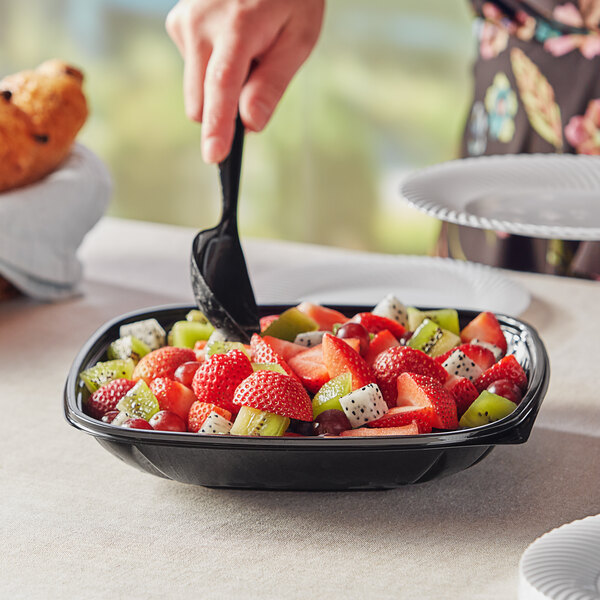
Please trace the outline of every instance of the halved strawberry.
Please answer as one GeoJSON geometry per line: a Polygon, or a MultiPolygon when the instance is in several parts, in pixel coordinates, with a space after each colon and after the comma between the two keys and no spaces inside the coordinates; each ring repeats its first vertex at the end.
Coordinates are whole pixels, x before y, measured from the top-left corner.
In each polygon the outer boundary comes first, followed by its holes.
{"type": "Polygon", "coordinates": [[[306,346],[301,345],[271,336],[266,335],[261,338],[265,343],[269,345],[273,351],[274,351],[287,362],[294,356],[306,350],[306,346]]]}
{"type": "Polygon", "coordinates": [[[438,363],[443,364],[452,353],[457,350],[461,350],[463,353],[480,367],[483,372],[495,363],[495,356],[490,350],[476,344],[469,343],[465,343],[449,350],[445,353],[434,358],[438,363]]]}
{"type": "Polygon", "coordinates": [[[508,379],[524,390],[527,385],[527,377],[525,372],[513,354],[502,357],[502,359],[481,374],[479,378],[474,383],[479,392],[484,391],[492,382],[502,379],[508,379]]]}
{"type": "Polygon", "coordinates": [[[120,400],[137,382],[127,379],[116,379],[102,386],[92,394],[88,400],[84,405],[85,412],[95,419],[101,419],[108,412],[113,411],[120,400]]]}
{"type": "Polygon", "coordinates": [[[365,427],[344,431],[340,433],[340,437],[371,437],[397,435],[416,435],[420,434],[418,425],[414,422],[405,426],[397,427],[371,428],[365,427]]]}
{"type": "Polygon", "coordinates": [[[375,428],[388,427],[399,427],[411,424],[414,421],[417,425],[420,433],[429,433],[432,429],[432,422],[435,418],[435,414],[432,407],[424,406],[397,406],[392,408],[382,417],[374,421],[369,422],[366,426],[375,428]]]}
{"type": "Polygon", "coordinates": [[[402,373],[397,380],[397,406],[420,406],[431,407],[435,413],[432,422],[433,427],[440,429],[454,429],[458,428],[457,408],[453,396],[438,380],[428,376],[411,373],[402,373]]]}
{"type": "Polygon", "coordinates": [[[149,353],[140,359],[133,372],[132,379],[136,381],[142,379],[149,385],[154,378],[161,377],[167,377],[172,379],[178,366],[184,362],[196,360],[194,349],[166,346],[157,349],[149,353]]]}
{"type": "Polygon", "coordinates": [[[270,324],[278,319],[280,315],[279,314],[276,314],[272,315],[268,315],[260,318],[259,320],[259,324],[260,330],[261,332],[265,330],[270,324]]]}
{"type": "Polygon", "coordinates": [[[190,407],[197,399],[193,391],[181,383],[167,378],[160,377],[153,380],[150,384],[150,389],[156,397],[158,401],[160,409],[169,411],[176,414],[183,419],[187,419],[190,407]]]}
{"type": "Polygon", "coordinates": [[[349,318],[340,312],[330,308],[308,302],[302,302],[296,308],[314,320],[318,325],[319,330],[332,331],[334,325],[347,322],[349,318]]]}
{"type": "Polygon", "coordinates": [[[370,312],[363,312],[355,315],[350,319],[354,322],[357,322],[364,326],[370,333],[377,333],[386,329],[392,333],[395,337],[399,339],[406,333],[406,329],[399,323],[386,317],[376,315],[370,312]]]}
{"type": "Polygon", "coordinates": [[[320,344],[296,355],[290,359],[289,366],[294,372],[309,392],[315,393],[331,378],[324,362],[322,345],[320,344]]]}
{"type": "Polygon", "coordinates": [[[442,383],[447,379],[448,375],[445,369],[431,357],[420,350],[405,346],[397,346],[380,353],[373,364],[373,370],[376,376],[376,380],[389,407],[396,406],[397,390],[397,378],[401,373],[408,372],[431,376],[442,383]]]}
{"type": "Polygon", "coordinates": [[[454,375],[450,375],[444,386],[452,395],[455,401],[457,409],[457,415],[459,419],[478,396],[479,392],[473,383],[467,377],[459,377],[454,375]]]}
{"type": "Polygon", "coordinates": [[[397,339],[389,330],[385,329],[376,334],[370,341],[367,351],[364,357],[366,361],[371,367],[378,355],[388,349],[400,345],[397,339]]]}
{"type": "MultiPolygon", "coordinates": [[[[282,367],[287,374],[300,381],[294,372],[289,366],[286,360],[263,338],[256,333],[251,336],[251,356],[253,361],[257,363],[278,364],[282,367]]],[[[271,336],[265,336],[268,338],[271,336]]]]}
{"type": "Polygon", "coordinates": [[[301,383],[296,379],[278,372],[267,370],[258,370],[242,381],[235,391],[233,402],[237,407],[246,406],[285,417],[306,421],[313,421],[312,404],[310,398],[301,383]]]}
{"type": "Polygon", "coordinates": [[[211,403],[201,401],[197,401],[191,406],[187,420],[188,430],[190,432],[197,433],[211,413],[214,412],[222,416],[229,421],[232,419],[232,414],[229,410],[211,403]]]}
{"type": "Polygon", "coordinates": [[[336,337],[328,333],[323,336],[323,343],[322,343],[324,363],[331,378],[335,377],[348,371],[352,377],[352,391],[360,388],[370,383],[375,383],[375,376],[371,368],[360,355],[357,351],[352,348],[345,340],[336,337]]]}
{"type": "Polygon", "coordinates": [[[241,382],[253,373],[251,362],[245,353],[238,349],[234,349],[224,354],[214,354],[207,359],[196,372],[192,384],[192,388],[198,400],[202,402],[214,404],[226,409],[233,414],[237,414],[239,407],[232,402],[236,388],[241,382]]]}
{"type": "Polygon", "coordinates": [[[460,338],[464,342],[469,342],[473,339],[477,339],[494,345],[501,349],[502,353],[505,354],[507,350],[507,343],[500,325],[494,314],[490,312],[481,312],[461,330],[460,338]]]}

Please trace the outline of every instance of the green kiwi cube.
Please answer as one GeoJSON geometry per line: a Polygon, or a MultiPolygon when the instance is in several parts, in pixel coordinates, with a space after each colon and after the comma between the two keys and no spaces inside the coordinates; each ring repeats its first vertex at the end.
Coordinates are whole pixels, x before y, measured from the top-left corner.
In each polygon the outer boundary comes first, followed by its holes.
{"type": "Polygon", "coordinates": [[[131,358],[136,365],[140,359],[151,351],[148,345],[134,336],[129,335],[120,338],[111,343],[107,352],[107,356],[110,360],[131,358]]]}
{"type": "Polygon", "coordinates": [[[315,395],[312,402],[313,414],[313,419],[326,410],[335,409],[342,411],[344,410],[338,400],[352,391],[352,377],[350,373],[343,373],[324,384],[315,395]]]}
{"type": "Polygon", "coordinates": [[[210,323],[206,317],[200,310],[196,309],[192,309],[186,314],[185,319],[186,321],[204,323],[210,323]]]}
{"type": "Polygon", "coordinates": [[[213,340],[208,342],[205,348],[205,354],[207,357],[216,354],[224,354],[228,352],[233,349],[237,349],[243,352],[249,357],[248,351],[242,342],[223,341],[216,339],[213,340]]]}
{"type": "Polygon", "coordinates": [[[80,377],[88,390],[92,393],[107,383],[116,379],[122,378],[127,379],[131,378],[135,366],[134,361],[130,358],[125,359],[118,359],[98,363],[80,373],[80,377]]]}
{"type": "Polygon", "coordinates": [[[297,307],[293,307],[285,311],[262,332],[262,335],[267,335],[288,341],[293,342],[298,334],[310,331],[316,331],[319,325],[311,318],[296,308],[297,307]]]}
{"type": "Polygon", "coordinates": [[[287,374],[285,370],[279,364],[271,363],[250,363],[254,371],[264,370],[268,370],[276,372],[283,374],[287,374]]]}
{"type": "Polygon", "coordinates": [[[464,427],[475,427],[487,424],[501,419],[509,415],[516,409],[517,405],[513,402],[503,397],[485,390],[481,393],[462,416],[459,422],[459,426],[464,427]]]}
{"type": "Polygon", "coordinates": [[[215,329],[208,322],[204,323],[197,321],[192,321],[184,320],[182,321],[177,321],[172,327],[169,333],[168,340],[169,345],[184,348],[194,348],[195,342],[208,340],[215,329]]]}
{"type": "Polygon", "coordinates": [[[421,350],[429,355],[433,357],[438,356],[444,353],[448,350],[460,344],[460,337],[457,335],[441,327],[436,323],[428,318],[425,318],[415,331],[407,343],[410,347],[421,350]]]}
{"type": "Polygon", "coordinates": [[[274,436],[279,437],[283,435],[289,426],[290,418],[245,406],[242,406],[236,418],[230,431],[231,435],[260,436],[274,436]]]}
{"type": "Polygon", "coordinates": [[[138,417],[148,421],[152,416],[160,410],[159,404],[157,399],[144,380],[139,380],[127,393],[119,402],[116,407],[119,410],[126,413],[131,417],[138,417]]]}
{"type": "Polygon", "coordinates": [[[459,336],[460,330],[458,312],[454,309],[438,309],[426,311],[422,311],[413,307],[407,307],[408,321],[408,327],[410,331],[415,331],[423,321],[427,318],[434,322],[442,328],[447,330],[459,336]]]}

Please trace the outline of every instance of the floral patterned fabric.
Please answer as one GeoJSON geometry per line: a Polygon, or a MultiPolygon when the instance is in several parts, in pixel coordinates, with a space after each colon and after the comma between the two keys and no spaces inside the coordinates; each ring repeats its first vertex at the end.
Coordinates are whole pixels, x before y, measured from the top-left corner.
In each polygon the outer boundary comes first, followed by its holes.
{"type": "MultiPolygon", "coordinates": [[[[475,84],[473,103],[465,127],[462,146],[462,156],[527,153],[574,153],[600,156],[600,0],[563,1],[559,0],[472,0],[476,16],[475,30],[479,52],[474,68],[475,84]]],[[[509,268],[567,275],[579,275],[600,279],[600,243],[583,243],[533,239],[454,225],[444,225],[441,239],[443,248],[452,256],[509,268]]]]}

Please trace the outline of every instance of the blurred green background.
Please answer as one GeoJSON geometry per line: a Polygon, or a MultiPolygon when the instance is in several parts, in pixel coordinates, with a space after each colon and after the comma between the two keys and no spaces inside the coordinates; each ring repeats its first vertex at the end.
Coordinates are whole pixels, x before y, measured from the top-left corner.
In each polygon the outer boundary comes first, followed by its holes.
{"type": "MultiPolygon", "coordinates": [[[[474,50],[471,34],[471,16],[467,0],[328,0],[323,32],[316,50],[293,81],[265,132],[246,136],[239,222],[243,235],[278,238],[384,252],[418,254],[431,253],[440,224],[405,205],[397,192],[400,179],[413,169],[457,157],[459,142],[471,92],[471,62],[474,50]]],[[[108,214],[121,217],[183,225],[200,229],[214,225],[220,215],[217,169],[201,161],[199,125],[187,121],[183,111],[181,59],[164,30],[164,18],[174,2],[163,0],[4,0],[0,5],[0,75],[31,67],[50,57],[60,57],[84,69],[91,116],[78,138],[106,161],[116,185],[108,214]]]]}

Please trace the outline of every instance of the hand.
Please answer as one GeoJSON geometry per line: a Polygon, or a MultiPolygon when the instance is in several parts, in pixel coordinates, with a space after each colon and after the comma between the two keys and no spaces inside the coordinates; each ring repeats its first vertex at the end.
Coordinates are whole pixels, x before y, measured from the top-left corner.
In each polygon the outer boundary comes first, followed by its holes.
{"type": "Polygon", "coordinates": [[[233,137],[235,120],[238,108],[245,127],[253,131],[260,131],[265,127],[292,77],[309,55],[318,39],[324,12],[324,0],[180,0],[167,17],[165,28],[184,58],[184,96],[186,113],[190,119],[202,122],[202,154],[207,163],[221,162],[229,152],[233,137]]]}

